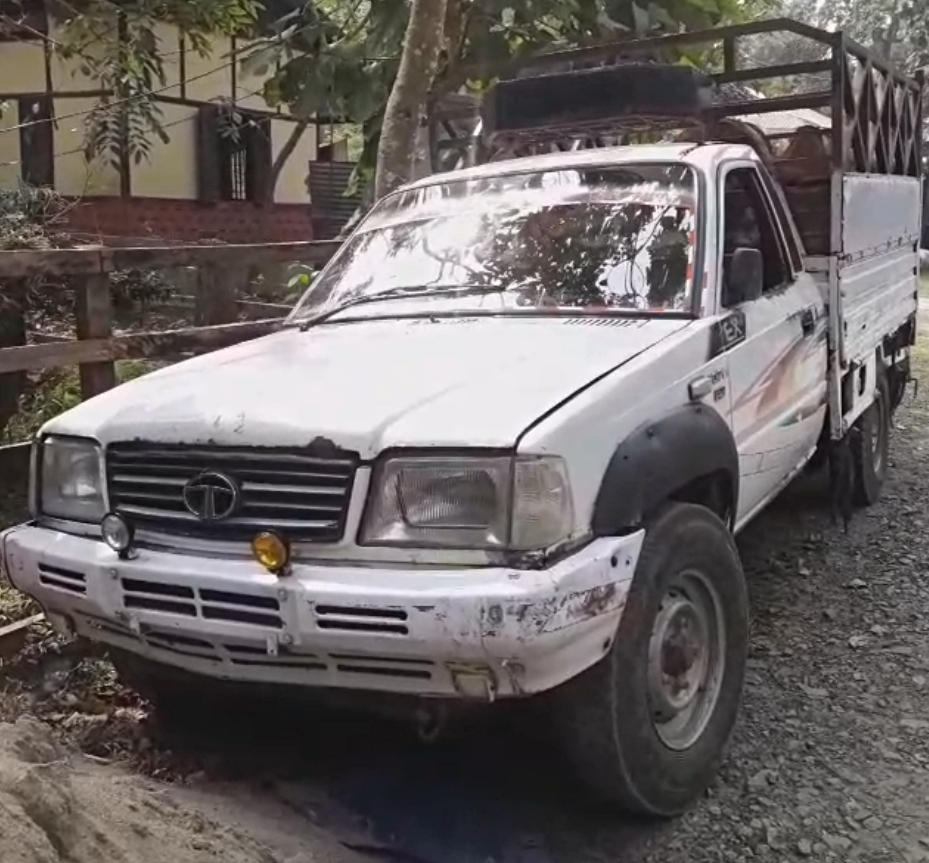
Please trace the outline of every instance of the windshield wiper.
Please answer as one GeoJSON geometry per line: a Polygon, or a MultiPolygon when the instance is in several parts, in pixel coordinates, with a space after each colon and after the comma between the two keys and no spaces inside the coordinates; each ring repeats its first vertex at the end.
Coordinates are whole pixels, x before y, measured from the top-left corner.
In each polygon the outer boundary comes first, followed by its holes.
{"type": "Polygon", "coordinates": [[[388,301],[398,299],[413,299],[448,295],[461,296],[504,293],[509,289],[498,286],[463,285],[417,292],[407,288],[398,288],[371,295],[357,297],[342,304],[310,318],[299,325],[299,331],[304,332],[316,325],[323,323],[341,312],[354,307],[382,301],[388,301]]]}

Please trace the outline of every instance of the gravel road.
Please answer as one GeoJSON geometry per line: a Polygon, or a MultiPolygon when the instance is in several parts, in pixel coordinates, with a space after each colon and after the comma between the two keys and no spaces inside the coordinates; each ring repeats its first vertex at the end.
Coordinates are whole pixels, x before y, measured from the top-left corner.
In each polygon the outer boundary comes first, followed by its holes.
{"type": "MultiPolygon", "coordinates": [[[[149,736],[144,719],[136,735],[150,763],[190,776],[176,794],[234,798],[256,794],[306,821],[308,829],[325,830],[343,844],[409,863],[659,863],[761,860],[929,861],[929,516],[929,396],[924,389],[901,407],[893,441],[891,479],[880,505],[857,515],[847,536],[830,522],[820,481],[806,480],[790,490],[738,539],[749,578],[753,610],[751,655],[743,709],[728,759],[709,797],[687,815],[670,823],[629,822],[585,799],[519,712],[430,747],[415,743],[406,729],[375,720],[309,714],[292,704],[264,705],[261,714],[244,711],[218,724],[208,716],[173,737],[149,736]]],[[[41,709],[56,724],[76,708],[47,704],[41,709]]],[[[929,345],[923,344],[917,370],[929,378],[929,345]]]]}

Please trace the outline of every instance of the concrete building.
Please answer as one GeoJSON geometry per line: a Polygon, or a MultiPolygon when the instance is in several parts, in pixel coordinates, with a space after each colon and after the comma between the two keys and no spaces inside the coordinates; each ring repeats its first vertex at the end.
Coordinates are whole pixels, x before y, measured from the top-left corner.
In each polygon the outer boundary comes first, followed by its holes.
{"type": "Polygon", "coordinates": [[[41,0],[0,2],[0,102],[6,103],[0,121],[0,187],[11,187],[21,180],[51,187],[77,203],[68,216],[71,231],[103,238],[162,238],[179,242],[213,238],[229,242],[259,242],[301,240],[313,237],[308,177],[310,162],[334,158],[332,152],[318,152],[319,130],[311,123],[285,163],[270,197],[266,192],[271,166],[297,122],[284,110],[269,109],[261,94],[263,79],[244,75],[240,67],[241,41],[216,37],[209,56],[197,55],[176,29],[163,25],[157,32],[167,78],[156,97],[170,141],[152,140],[150,158],[139,163],[124,157],[117,168],[110,159],[86,157],[84,121],[101,97],[100,82],[85,75],[79,60],[65,61],[55,49],[61,27],[41,0]],[[235,140],[221,134],[217,118],[219,99],[235,100],[238,112],[252,121],[235,140]]]}

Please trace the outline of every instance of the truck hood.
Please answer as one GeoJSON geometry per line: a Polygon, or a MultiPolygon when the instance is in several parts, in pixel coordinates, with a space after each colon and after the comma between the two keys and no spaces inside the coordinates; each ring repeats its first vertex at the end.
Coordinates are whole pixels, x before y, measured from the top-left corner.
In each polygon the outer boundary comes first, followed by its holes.
{"type": "Polygon", "coordinates": [[[689,324],[686,320],[669,319],[471,317],[448,319],[381,320],[319,326],[306,332],[291,329],[165,368],[120,386],[69,411],[47,425],[45,431],[93,437],[105,444],[138,439],[168,443],[210,443],[225,445],[301,446],[322,440],[371,458],[386,448],[404,446],[462,446],[511,447],[528,425],[590,383],[689,324]]]}

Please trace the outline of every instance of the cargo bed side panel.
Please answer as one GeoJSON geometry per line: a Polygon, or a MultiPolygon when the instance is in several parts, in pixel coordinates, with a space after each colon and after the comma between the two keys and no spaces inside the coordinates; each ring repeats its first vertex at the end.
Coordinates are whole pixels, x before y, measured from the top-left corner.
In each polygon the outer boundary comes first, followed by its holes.
{"type": "Polygon", "coordinates": [[[838,263],[837,297],[840,314],[840,332],[833,334],[842,367],[870,356],[886,336],[892,333],[917,311],[917,248],[921,218],[921,184],[915,178],[849,174],[845,176],[843,184],[843,214],[842,251],[838,263]]]}

